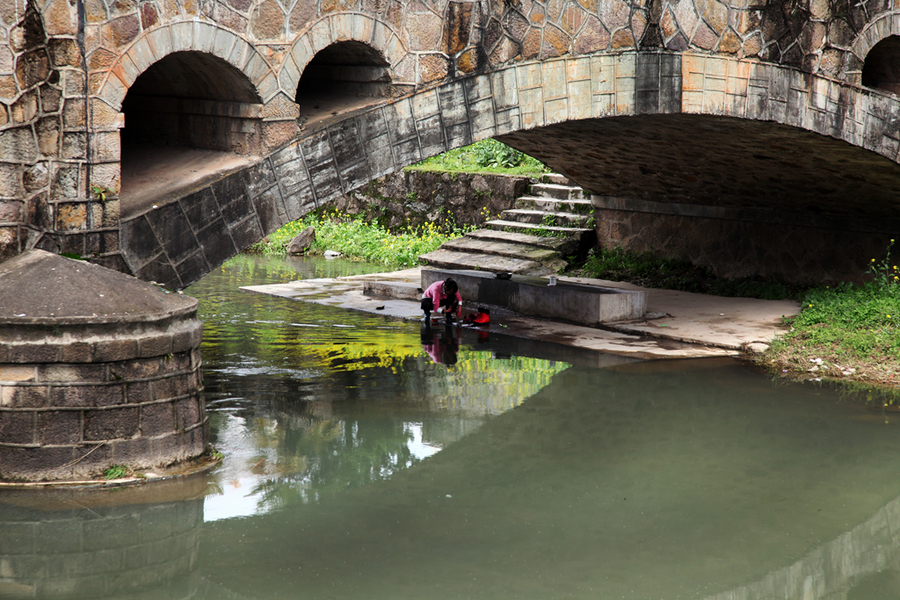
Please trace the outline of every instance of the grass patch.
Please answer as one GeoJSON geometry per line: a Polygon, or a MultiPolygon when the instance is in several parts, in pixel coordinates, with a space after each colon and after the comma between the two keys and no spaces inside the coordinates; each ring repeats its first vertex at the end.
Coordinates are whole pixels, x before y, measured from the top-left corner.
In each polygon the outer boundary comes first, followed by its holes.
{"type": "Polygon", "coordinates": [[[550,169],[539,161],[494,139],[486,139],[465,147],[459,148],[427,159],[406,168],[410,170],[427,171],[437,171],[457,173],[486,173],[537,177],[549,173],[550,169]]]}
{"type": "Polygon", "coordinates": [[[649,252],[639,253],[616,248],[611,250],[592,250],[583,265],[569,269],[568,275],[627,282],[646,287],[692,292],[731,297],[746,297],[768,299],[798,299],[807,288],[800,286],[791,286],[777,279],[757,277],[753,278],[725,279],[717,276],[707,269],[693,265],[689,261],[659,258],[649,252]]]}
{"type": "Polygon", "coordinates": [[[309,254],[321,254],[327,250],[339,252],[347,258],[366,261],[392,268],[403,268],[417,265],[419,256],[437,249],[444,242],[462,235],[466,229],[455,227],[442,228],[430,222],[416,228],[410,227],[392,232],[377,224],[366,220],[363,215],[352,215],[334,210],[318,215],[311,215],[285,225],[262,241],[252,246],[249,251],[272,255],[285,254],[287,246],[293,238],[309,225],[316,230],[316,239],[309,250],[309,254]]]}
{"type": "Polygon", "coordinates": [[[795,317],[786,321],[791,327],[789,332],[775,341],[765,359],[768,364],[786,371],[814,374],[814,377],[847,378],[883,384],[897,385],[900,381],[900,276],[896,265],[890,265],[890,245],[886,257],[880,264],[873,259],[868,272],[874,279],[862,284],[842,284],[835,287],[816,288],[808,291],[801,299],[801,312],[795,317]]]}
{"type": "Polygon", "coordinates": [[[104,478],[107,480],[122,479],[127,477],[131,471],[128,466],[122,465],[112,465],[104,471],[104,478]]]}
{"type": "Polygon", "coordinates": [[[788,371],[813,374],[817,377],[850,378],[872,382],[898,384],[900,377],[900,285],[884,285],[874,280],[860,285],[843,284],[834,288],[818,288],[810,291],[802,298],[801,311],[796,317],[785,321],[791,326],[790,331],[775,340],[765,360],[769,365],[788,371]]]}

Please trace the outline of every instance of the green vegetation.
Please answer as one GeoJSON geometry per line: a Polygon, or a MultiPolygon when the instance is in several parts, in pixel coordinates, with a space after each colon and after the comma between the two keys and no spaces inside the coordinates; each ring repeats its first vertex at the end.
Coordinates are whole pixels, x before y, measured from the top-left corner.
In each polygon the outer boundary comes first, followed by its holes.
{"type": "MultiPolygon", "coordinates": [[[[362,260],[393,268],[403,268],[418,265],[418,256],[435,250],[446,241],[463,235],[467,229],[451,224],[439,225],[431,222],[418,227],[407,227],[400,231],[392,230],[363,216],[332,210],[318,212],[286,225],[249,249],[250,253],[284,254],[290,241],[306,227],[313,226],[316,232],[316,239],[309,250],[310,254],[320,254],[327,250],[339,252],[346,258],[362,260]]],[[[542,163],[496,140],[488,139],[425,160],[409,168],[414,170],[476,173],[477,172],[539,177],[550,170],[542,163]]],[[[411,202],[418,200],[414,191],[410,191],[406,199],[411,202]]]]}
{"type": "Polygon", "coordinates": [[[430,171],[442,171],[456,173],[490,173],[538,177],[551,171],[539,161],[494,139],[486,139],[465,147],[455,149],[427,159],[407,168],[411,170],[430,171]]]}
{"type": "Polygon", "coordinates": [[[115,193],[110,189],[99,185],[91,184],[91,192],[94,197],[102,202],[106,202],[106,196],[115,193]]]}
{"type": "Polygon", "coordinates": [[[130,471],[129,467],[122,465],[112,465],[104,471],[104,478],[107,480],[121,479],[126,477],[129,475],[130,471]]]}
{"type": "Polygon", "coordinates": [[[811,373],[818,377],[842,377],[877,383],[897,385],[900,381],[900,279],[896,265],[890,265],[890,246],[886,257],[881,263],[872,258],[868,273],[874,277],[871,281],[857,285],[844,283],[836,287],[817,288],[808,291],[801,299],[801,311],[795,318],[785,320],[791,327],[790,331],[775,341],[765,360],[770,365],[790,372],[811,373]]]}
{"type": "Polygon", "coordinates": [[[658,258],[650,252],[639,253],[616,248],[611,250],[590,251],[584,264],[569,271],[568,275],[628,282],[645,287],[692,292],[731,297],[745,297],[771,299],[799,298],[806,289],[799,286],[791,286],[777,279],[752,278],[726,279],[717,276],[707,269],[696,266],[685,260],[658,258]]]}
{"type": "Polygon", "coordinates": [[[347,258],[362,260],[394,268],[404,268],[417,265],[419,256],[437,249],[442,243],[463,234],[465,230],[455,227],[442,228],[430,222],[416,228],[408,227],[398,232],[391,232],[376,223],[368,222],[363,215],[353,215],[335,210],[324,212],[321,216],[311,215],[285,225],[262,241],[251,247],[250,251],[266,254],[284,254],[287,246],[293,238],[309,225],[315,228],[316,239],[309,250],[311,254],[320,254],[327,250],[339,252],[347,258]]]}

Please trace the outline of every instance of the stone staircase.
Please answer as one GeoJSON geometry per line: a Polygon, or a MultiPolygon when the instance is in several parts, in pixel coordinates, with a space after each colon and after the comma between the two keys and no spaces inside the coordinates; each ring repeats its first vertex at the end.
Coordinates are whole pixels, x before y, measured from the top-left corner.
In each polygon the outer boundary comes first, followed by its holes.
{"type": "Polygon", "coordinates": [[[532,184],[528,195],[517,198],[514,208],[503,211],[499,219],[487,221],[482,228],[445,243],[437,250],[419,257],[423,264],[443,269],[470,270],[538,276],[556,273],[567,265],[567,257],[583,254],[592,246],[595,238],[592,216],[593,211],[590,201],[584,197],[582,189],[573,185],[561,175],[550,175],[545,182],[532,184]]]}

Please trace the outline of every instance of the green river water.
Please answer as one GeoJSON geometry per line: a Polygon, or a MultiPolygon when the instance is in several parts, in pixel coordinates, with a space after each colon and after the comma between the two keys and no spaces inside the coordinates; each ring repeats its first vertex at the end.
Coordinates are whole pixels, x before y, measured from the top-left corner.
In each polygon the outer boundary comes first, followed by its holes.
{"type": "Polygon", "coordinates": [[[226,456],[222,464],[209,474],[117,491],[0,492],[0,598],[279,599],[393,600],[714,599],[875,599],[900,597],[900,418],[821,384],[779,382],[737,360],[634,361],[609,357],[607,361],[552,345],[537,347],[498,335],[423,333],[420,324],[242,292],[238,286],[379,270],[359,263],[238,257],[187,291],[201,300],[204,376],[213,444],[226,456]]]}

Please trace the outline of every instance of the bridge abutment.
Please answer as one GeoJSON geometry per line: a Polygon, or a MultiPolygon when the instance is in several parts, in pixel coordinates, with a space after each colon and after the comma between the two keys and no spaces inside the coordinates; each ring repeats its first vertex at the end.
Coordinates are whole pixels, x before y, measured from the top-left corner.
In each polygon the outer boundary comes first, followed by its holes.
{"type": "Polygon", "coordinates": [[[593,195],[598,245],[608,249],[617,248],[685,260],[695,265],[708,268],[721,277],[732,279],[757,276],[779,278],[787,282],[805,285],[816,285],[825,282],[860,281],[872,258],[883,256],[895,235],[892,231],[900,231],[900,223],[882,222],[869,219],[832,218],[756,209],[726,209],[721,207],[662,203],[593,195]]]}

